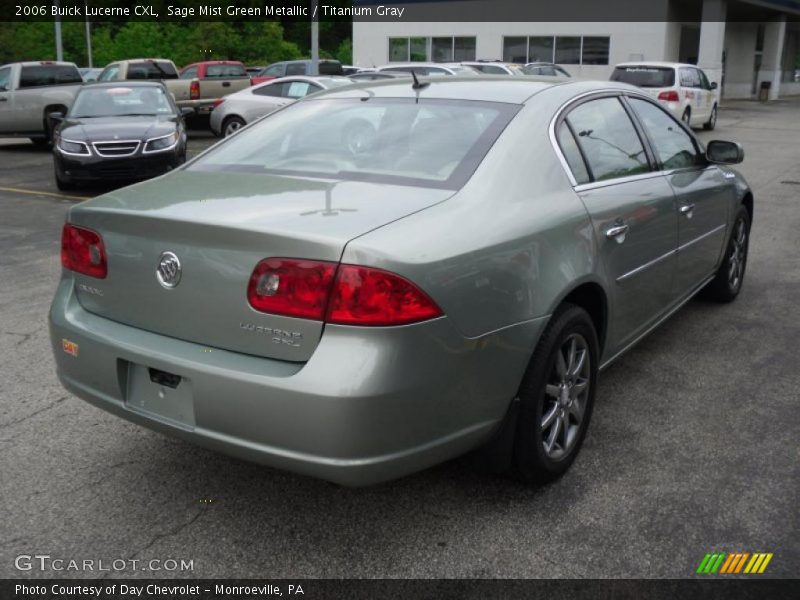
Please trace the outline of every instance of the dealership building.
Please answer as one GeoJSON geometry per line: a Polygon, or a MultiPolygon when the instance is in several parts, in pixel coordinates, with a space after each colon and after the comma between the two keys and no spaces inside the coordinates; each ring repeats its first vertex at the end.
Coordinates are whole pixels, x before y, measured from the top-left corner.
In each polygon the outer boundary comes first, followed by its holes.
{"type": "MultiPolygon", "coordinates": [[[[547,6],[555,4],[552,0],[495,0],[480,2],[473,0],[417,0],[413,2],[384,2],[380,4],[409,8],[416,21],[353,20],[353,61],[356,66],[369,67],[395,62],[422,61],[442,62],[493,59],[519,63],[540,61],[561,64],[576,78],[608,80],[615,64],[627,61],[676,61],[696,64],[705,70],[710,80],[721,84],[723,98],[757,98],[762,87],[769,87],[769,99],[800,94],[800,0],[647,0],[647,15],[658,20],[601,21],[601,13],[595,13],[593,21],[523,20],[527,17],[548,17],[547,6]],[[480,20],[499,17],[513,18],[524,5],[520,20],[492,21],[480,20]],[[476,21],[462,21],[465,15],[476,15],[476,21]],[[477,8],[482,5],[485,17],[477,8]]],[[[630,0],[608,0],[594,3],[594,7],[601,7],[609,19],[626,13],[630,0]]],[[[371,0],[363,0],[362,6],[373,4],[371,0]]]]}

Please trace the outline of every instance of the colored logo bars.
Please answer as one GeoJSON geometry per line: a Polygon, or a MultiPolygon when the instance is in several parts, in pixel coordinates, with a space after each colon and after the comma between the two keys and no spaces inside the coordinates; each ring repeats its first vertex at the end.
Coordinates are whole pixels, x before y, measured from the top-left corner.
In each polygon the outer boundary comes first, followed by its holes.
{"type": "Polygon", "coordinates": [[[730,553],[728,554],[724,553],[707,553],[698,567],[696,573],[701,574],[762,574],[773,557],[773,553],[730,553]]]}

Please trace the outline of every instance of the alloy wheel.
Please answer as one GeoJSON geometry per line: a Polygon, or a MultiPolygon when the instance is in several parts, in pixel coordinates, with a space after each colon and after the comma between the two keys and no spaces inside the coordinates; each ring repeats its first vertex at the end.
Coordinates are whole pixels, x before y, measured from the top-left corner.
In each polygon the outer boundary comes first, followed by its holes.
{"type": "Polygon", "coordinates": [[[747,229],[744,219],[738,219],[731,241],[731,245],[728,262],[729,264],[728,279],[729,285],[731,290],[737,290],[741,284],[745,267],[747,247],[747,229]]]}
{"type": "Polygon", "coordinates": [[[556,352],[556,358],[545,388],[545,395],[540,426],[544,451],[550,459],[559,460],[569,453],[575,444],[583,421],[591,384],[591,359],[587,341],[581,334],[573,333],[566,338],[556,352]]]}

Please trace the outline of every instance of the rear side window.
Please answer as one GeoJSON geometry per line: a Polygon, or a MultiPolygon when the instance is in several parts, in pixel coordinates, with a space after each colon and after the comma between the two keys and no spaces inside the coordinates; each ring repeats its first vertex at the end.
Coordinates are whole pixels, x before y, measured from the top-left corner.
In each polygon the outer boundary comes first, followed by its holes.
{"type": "Polygon", "coordinates": [[[643,124],[651,139],[657,155],[664,169],[673,169],[691,167],[699,164],[700,157],[696,147],[691,137],[678,122],[658,107],[647,101],[635,98],[630,98],[630,102],[643,124]]]}
{"type": "Polygon", "coordinates": [[[587,160],[595,181],[599,181],[641,174],[649,171],[649,165],[643,145],[628,115],[618,98],[603,98],[581,104],[570,112],[567,119],[587,160]]]}
{"type": "Polygon", "coordinates": [[[277,83],[263,86],[252,90],[252,94],[261,96],[265,96],[278,97],[283,96],[284,89],[286,85],[285,83],[277,83]]]}
{"type": "Polygon", "coordinates": [[[578,185],[590,182],[591,178],[584,161],[579,148],[566,122],[562,122],[558,129],[557,136],[559,145],[573,175],[578,185]]]}
{"type": "Polygon", "coordinates": [[[210,78],[243,77],[247,76],[245,68],[241,65],[237,65],[209,65],[206,69],[206,77],[210,78]]]}
{"type": "Polygon", "coordinates": [[[320,90],[320,86],[313,85],[307,82],[299,81],[295,81],[288,83],[288,87],[285,88],[285,96],[291,98],[300,98],[320,90]]]}
{"type": "Polygon", "coordinates": [[[83,80],[77,68],[72,66],[56,65],[40,65],[35,66],[26,66],[21,68],[20,83],[20,88],[25,88],[54,85],[83,83],[83,80]]]}
{"type": "Polygon", "coordinates": [[[98,78],[98,81],[111,81],[116,80],[119,73],[119,66],[115,65],[106,68],[101,74],[98,78]]]}
{"type": "Polygon", "coordinates": [[[286,72],[286,76],[299,75],[306,75],[306,67],[305,63],[293,63],[287,65],[286,72]]]}
{"type": "Polygon", "coordinates": [[[169,63],[164,61],[148,61],[144,62],[137,62],[128,64],[127,79],[140,80],[145,79],[149,80],[178,79],[178,74],[174,67],[169,63]]]}
{"type": "Polygon", "coordinates": [[[657,88],[672,87],[675,83],[675,72],[674,68],[664,67],[630,66],[624,67],[616,67],[611,77],[611,81],[623,82],[640,87],[653,87],[657,88]]]}

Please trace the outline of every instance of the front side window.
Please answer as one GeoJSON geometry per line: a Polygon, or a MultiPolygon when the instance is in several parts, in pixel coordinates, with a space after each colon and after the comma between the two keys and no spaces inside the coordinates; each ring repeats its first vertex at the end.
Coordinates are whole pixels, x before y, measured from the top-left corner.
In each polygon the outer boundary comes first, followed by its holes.
{"type": "Polygon", "coordinates": [[[284,68],[285,64],[276,64],[278,65],[273,65],[265,69],[261,74],[263,76],[275,77],[279,77],[283,76],[284,68]]]}
{"type": "Polygon", "coordinates": [[[418,102],[414,99],[372,99],[366,103],[356,99],[322,99],[299,102],[250,128],[218,146],[192,165],[190,170],[317,177],[354,181],[367,181],[449,189],[458,189],[472,174],[519,107],[515,105],[497,103],[430,99],[418,102]]]}
{"type": "Polygon", "coordinates": [[[692,138],[679,123],[657,106],[647,101],[631,97],[630,102],[646,129],[654,147],[658,158],[664,169],[675,169],[695,166],[700,163],[700,156],[692,138]]]}
{"type": "Polygon", "coordinates": [[[595,181],[601,181],[649,172],[649,165],[643,145],[628,115],[618,98],[602,98],[581,104],[570,112],[567,119],[588,162],[595,181]]]}
{"type": "Polygon", "coordinates": [[[116,80],[119,72],[119,66],[115,65],[106,68],[101,74],[98,78],[98,81],[111,81],[116,80]]]}
{"type": "Polygon", "coordinates": [[[313,85],[307,82],[299,81],[288,82],[288,87],[285,88],[285,96],[294,99],[300,98],[320,90],[320,86],[313,85]]]}
{"type": "Polygon", "coordinates": [[[306,75],[306,63],[291,63],[287,65],[286,72],[286,76],[301,75],[306,75]]]}
{"type": "Polygon", "coordinates": [[[709,81],[705,73],[701,70],[697,69],[696,71],[698,76],[700,80],[700,86],[706,90],[710,90],[711,86],[709,81]]]}

